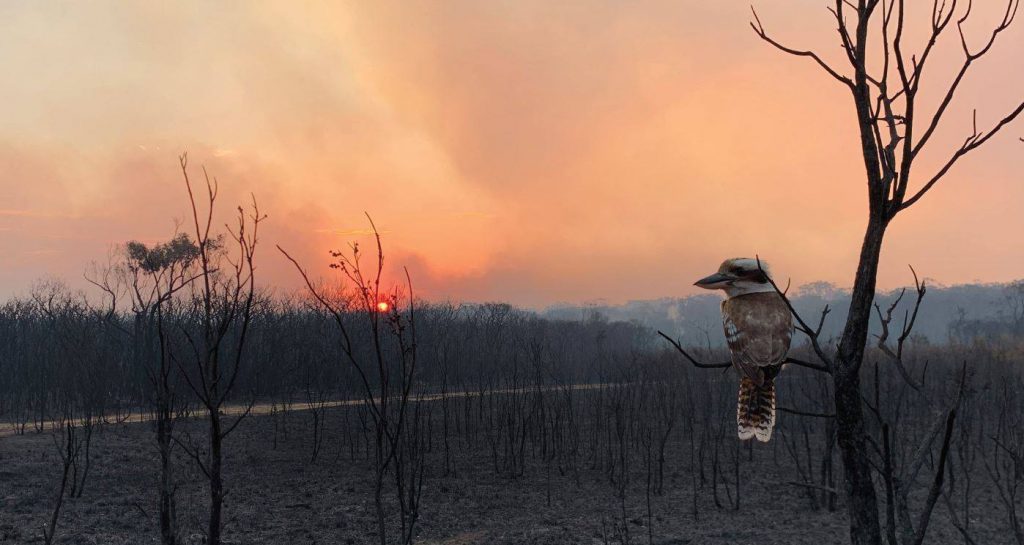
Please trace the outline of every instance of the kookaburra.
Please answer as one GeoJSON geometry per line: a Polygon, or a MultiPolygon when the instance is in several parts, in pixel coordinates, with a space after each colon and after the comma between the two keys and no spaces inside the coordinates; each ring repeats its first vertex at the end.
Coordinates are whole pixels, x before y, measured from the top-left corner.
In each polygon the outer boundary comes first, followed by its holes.
{"type": "Polygon", "coordinates": [[[754,259],[735,258],[724,261],[717,272],[696,282],[696,286],[707,289],[722,289],[727,297],[721,305],[725,335],[731,354],[731,359],[740,376],[737,415],[738,435],[741,440],[753,438],[766,443],[771,437],[775,421],[775,394],[774,379],[778,374],[789,350],[793,329],[791,312],[787,304],[768,280],[767,265],[754,259]]]}

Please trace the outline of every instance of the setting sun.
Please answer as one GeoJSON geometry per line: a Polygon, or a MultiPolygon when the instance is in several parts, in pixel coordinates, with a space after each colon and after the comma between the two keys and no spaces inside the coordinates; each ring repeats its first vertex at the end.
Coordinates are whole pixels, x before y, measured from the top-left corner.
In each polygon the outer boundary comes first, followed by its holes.
{"type": "Polygon", "coordinates": [[[388,312],[390,310],[390,306],[388,302],[384,301],[381,301],[377,303],[376,307],[379,312],[384,313],[388,312]]]}

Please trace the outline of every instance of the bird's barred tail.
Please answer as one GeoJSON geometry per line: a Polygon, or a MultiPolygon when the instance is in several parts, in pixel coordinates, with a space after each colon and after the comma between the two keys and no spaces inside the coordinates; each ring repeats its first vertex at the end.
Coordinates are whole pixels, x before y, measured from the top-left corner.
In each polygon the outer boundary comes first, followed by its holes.
{"type": "Polygon", "coordinates": [[[766,377],[762,386],[758,387],[755,382],[746,376],[741,376],[737,412],[738,436],[742,441],[754,438],[762,442],[768,442],[771,437],[775,422],[775,394],[774,379],[766,377]]]}

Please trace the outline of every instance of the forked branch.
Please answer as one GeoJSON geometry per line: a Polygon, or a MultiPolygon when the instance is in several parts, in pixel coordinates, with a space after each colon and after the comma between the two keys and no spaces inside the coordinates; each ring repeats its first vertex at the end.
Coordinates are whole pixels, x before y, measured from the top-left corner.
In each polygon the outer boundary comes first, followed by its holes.
{"type": "Polygon", "coordinates": [[[755,9],[751,5],[751,9],[754,19],[749,25],[760,38],[778,49],[788,54],[801,57],[806,57],[813,60],[824,70],[835,79],[848,87],[853,88],[853,83],[851,79],[841,74],[827,63],[815,52],[808,50],[799,50],[784,45],[769,36],[762,23],[755,9]]]}
{"type": "Polygon", "coordinates": [[[910,375],[903,363],[904,345],[912,333],[927,288],[924,280],[920,280],[913,267],[909,266],[913,276],[916,296],[912,310],[905,310],[901,331],[896,341],[895,349],[890,346],[888,342],[890,335],[890,326],[893,319],[893,313],[898,307],[906,293],[906,289],[901,290],[900,294],[887,309],[884,315],[879,304],[875,301],[874,306],[881,325],[882,331],[876,336],[878,340],[877,347],[894,361],[903,379],[915,390],[920,391],[922,387],[910,375]]]}

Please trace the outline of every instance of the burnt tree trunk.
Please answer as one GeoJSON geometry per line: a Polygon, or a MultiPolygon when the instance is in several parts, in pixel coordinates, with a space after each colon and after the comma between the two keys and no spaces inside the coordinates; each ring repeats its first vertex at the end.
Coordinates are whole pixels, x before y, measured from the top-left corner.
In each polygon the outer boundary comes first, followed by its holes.
{"type": "Polygon", "coordinates": [[[157,440],[160,459],[160,488],[159,492],[161,541],[162,545],[177,545],[176,520],[173,477],[172,479],[172,455],[171,420],[173,416],[170,409],[164,406],[162,401],[158,410],[157,423],[157,440]]]}
{"type": "Polygon", "coordinates": [[[869,462],[859,374],[867,340],[871,308],[875,294],[877,270],[887,222],[878,215],[872,214],[865,234],[854,284],[850,309],[839,346],[833,372],[835,409],[837,421],[837,438],[842,456],[850,522],[851,542],[856,545],[880,545],[881,539],[876,491],[872,479],[872,469],[869,462]]]}
{"type": "Polygon", "coordinates": [[[221,526],[223,495],[222,460],[223,455],[222,450],[223,435],[219,411],[216,407],[209,412],[209,421],[210,457],[209,477],[210,485],[210,507],[208,531],[208,544],[213,545],[219,545],[221,541],[221,526]]]}

